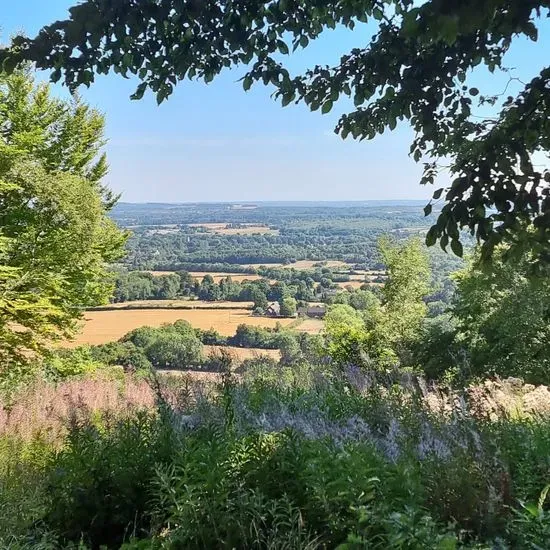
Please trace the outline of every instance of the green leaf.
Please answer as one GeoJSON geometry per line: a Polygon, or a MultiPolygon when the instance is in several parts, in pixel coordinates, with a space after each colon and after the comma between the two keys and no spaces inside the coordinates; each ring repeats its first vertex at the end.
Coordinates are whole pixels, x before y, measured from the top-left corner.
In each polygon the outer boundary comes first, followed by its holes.
{"type": "Polygon", "coordinates": [[[281,53],[285,55],[287,55],[289,54],[289,50],[288,46],[284,41],[280,40],[278,40],[277,43],[278,48],[281,53]]]}
{"type": "Polygon", "coordinates": [[[429,216],[431,214],[432,210],[432,206],[431,204],[427,204],[424,208],[424,212],[425,216],[429,216]]]}
{"type": "Polygon", "coordinates": [[[147,87],[147,83],[143,82],[145,83],[140,83],[137,88],[136,91],[131,97],[132,100],[141,100],[147,87]]]}
{"type": "Polygon", "coordinates": [[[378,7],[375,7],[373,11],[373,17],[378,21],[382,20],[384,14],[382,10],[378,7]]]}
{"type": "Polygon", "coordinates": [[[326,114],[330,112],[333,106],[333,103],[330,99],[323,104],[321,112],[323,113],[321,114],[326,114]]]}
{"type": "Polygon", "coordinates": [[[417,16],[420,10],[419,8],[414,8],[404,15],[401,30],[402,33],[407,36],[412,36],[416,34],[419,28],[419,24],[417,20],[417,16]]]}
{"type": "Polygon", "coordinates": [[[425,242],[428,247],[432,246],[436,243],[437,237],[437,228],[436,226],[432,226],[429,230],[426,236],[425,242]]]}
{"type": "Polygon", "coordinates": [[[470,95],[474,96],[474,97],[478,95],[479,93],[479,89],[472,87],[469,91],[470,95]]]}
{"type": "Polygon", "coordinates": [[[295,98],[295,94],[293,93],[284,93],[282,97],[282,106],[285,107],[291,103],[295,98]]]}
{"type": "Polygon", "coordinates": [[[438,200],[441,196],[444,189],[442,188],[441,188],[437,190],[433,193],[433,198],[434,200],[438,200]]]}
{"type": "Polygon", "coordinates": [[[452,239],[450,244],[453,252],[456,256],[461,257],[463,256],[463,246],[461,242],[457,239],[452,239]]]}
{"type": "Polygon", "coordinates": [[[449,45],[453,45],[455,43],[458,33],[458,16],[454,15],[455,16],[443,16],[439,17],[438,22],[439,23],[438,28],[440,37],[449,45]]]}
{"type": "Polygon", "coordinates": [[[247,91],[251,88],[253,81],[251,77],[247,76],[243,79],[243,88],[246,92],[247,91]]]}
{"type": "Polygon", "coordinates": [[[14,71],[17,66],[19,61],[18,56],[10,52],[9,52],[3,62],[2,65],[3,70],[8,74],[10,74],[14,71]]]}

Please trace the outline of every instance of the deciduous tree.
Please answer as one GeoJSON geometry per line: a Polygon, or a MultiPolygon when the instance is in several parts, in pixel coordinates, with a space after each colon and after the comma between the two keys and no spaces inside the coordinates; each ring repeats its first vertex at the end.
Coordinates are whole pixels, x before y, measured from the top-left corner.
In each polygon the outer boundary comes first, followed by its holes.
{"type": "Polygon", "coordinates": [[[42,352],[49,342],[70,335],[84,307],[107,301],[113,286],[105,266],[120,256],[124,247],[125,236],[107,216],[107,210],[112,198],[101,185],[100,178],[106,166],[103,157],[96,159],[101,137],[98,115],[80,104],[51,99],[45,86],[34,87],[28,73],[19,73],[0,81],[0,363],[3,367],[23,361],[33,353],[42,352]]]}

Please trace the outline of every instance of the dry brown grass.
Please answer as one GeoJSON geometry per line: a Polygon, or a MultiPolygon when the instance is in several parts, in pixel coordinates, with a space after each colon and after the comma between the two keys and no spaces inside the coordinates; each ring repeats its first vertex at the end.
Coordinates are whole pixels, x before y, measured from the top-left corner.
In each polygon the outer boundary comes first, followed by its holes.
{"type": "Polygon", "coordinates": [[[361,280],[352,280],[350,281],[340,282],[336,283],[338,287],[345,289],[349,287],[353,288],[355,291],[355,289],[359,289],[363,284],[367,284],[364,280],[360,281],[361,280]]]}
{"type": "Polygon", "coordinates": [[[207,275],[211,275],[215,283],[217,283],[222,279],[229,277],[235,282],[241,282],[245,280],[253,281],[254,280],[258,280],[262,278],[260,275],[252,274],[241,274],[225,272],[226,273],[200,272],[190,272],[191,276],[200,280],[201,280],[207,275]]]}
{"type": "Polygon", "coordinates": [[[243,267],[248,267],[256,269],[263,267],[273,268],[284,267],[284,264],[280,263],[273,263],[266,262],[262,263],[258,263],[244,264],[243,267]]]}
{"type": "Polygon", "coordinates": [[[8,407],[0,401],[0,435],[15,435],[24,439],[30,439],[39,432],[53,442],[60,440],[65,432],[68,420],[72,417],[86,417],[92,413],[100,411],[104,413],[119,415],[129,414],[140,409],[152,409],[155,404],[155,394],[146,381],[125,376],[123,380],[116,380],[106,375],[98,374],[91,377],[68,380],[57,385],[40,380],[26,387],[16,398],[12,406],[8,407]]]}
{"type": "Polygon", "coordinates": [[[117,340],[133,329],[143,326],[160,326],[166,323],[173,323],[178,320],[186,320],[191,323],[193,327],[205,330],[213,328],[223,335],[228,336],[235,334],[238,325],[243,324],[273,328],[279,322],[283,327],[294,321],[293,319],[278,319],[252,316],[248,309],[214,309],[206,310],[164,309],[87,311],[84,315],[84,323],[81,331],[72,341],[68,341],[62,344],[66,347],[74,347],[86,344],[101,344],[117,340]]]}
{"type": "Polygon", "coordinates": [[[322,319],[312,318],[305,318],[295,329],[301,332],[305,332],[311,334],[319,334],[324,327],[324,322],[322,319]]]}
{"type": "Polygon", "coordinates": [[[263,234],[270,234],[277,235],[279,232],[264,225],[260,224],[241,224],[244,226],[237,228],[228,228],[226,223],[197,223],[193,224],[188,224],[189,227],[201,227],[212,233],[223,235],[240,235],[263,234]]]}

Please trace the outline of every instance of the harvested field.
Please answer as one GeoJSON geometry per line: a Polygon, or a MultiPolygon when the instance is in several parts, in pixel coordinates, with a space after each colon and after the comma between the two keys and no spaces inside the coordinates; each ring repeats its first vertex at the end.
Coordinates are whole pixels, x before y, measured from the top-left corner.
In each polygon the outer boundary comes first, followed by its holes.
{"type": "Polygon", "coordinates": [[[342,261],[334,260],[321,261],[319,260],[314,261],[308,260],[299,260],[297,262],[283,266],[286,268],[303,269],[313,269],[316,264],[322,264],[323,267],[336,268],[347,268],[349,267],[347,263],[342,261]]]}
{"type": "Polygon", "coordinates": [[[263,234],[270,234],[275,235],[279,234],[278,230],[272,229],[265,225],[259,224],[241,224],[241,227],[227,227],[228,223],[197,223],[193,224],[188,224],[188,227],[203,228],[207,230],[208,232],[223,235],[240,235],[263,234]]]}
{"type": "Polygon", "coordinates": [[[301,332],[305,332],[311,334],[316,334],[320,333],[324,326],[324,322],[322,319],[310,318],[305,318],[297,327],[296,325],[296,330],[301,332]]]}
{"type": "Polygon", "coordinates": [[[133,309],[139,310],[144,309],[236,309],[253,309],[253,302],[216,301],[214,302],[209,301],[193,300],[140,300],[125,302],[114,303],[104,306],[99,306],[92,310],[99,311],[133,309]]]}
{"type": "Polygon", "coordinates": [[[133,329],[143,326],[160,326],[166,323],[172,323],[178,320],[185,320],[191,323],[193,327],[205,330],[213,328],[223,335],[234,335],[239,324],[245,324],[274,328],[278,322],[283,326],[293,323],[294,319],[280,319],[252,316],[248,309],[207,309],[203,310],[183,309],[153,309],[87,311],[84,315],[84,322],[81,332],[72,340],[64,343],[64,347],[74,347],[86,344],[101,344],[117,340],[133,329]]]}
{"type": "Polygon", "coordinates": [[[350,281],[340,282],[336,283],[338,287],[345,289],[349,287],[353,288],[354,289],[359,289],[362,285],[366,283],[364,280],[360,281],[356,280],[352,280],[350,281]]]}
{"type": "Polygon", "coordinates": [[[248,267],[257,269],[261,267],[275,268],[280,267],[284,267],[284,264],[280,263],[252,263],[250,264],[243,264],[243,267],[248,267]]]}
{"type": "Polygon", "coordinates": [[[367,285],[371,287],[378,286],[383,286],[383,283],[378,283],[370,282],[362,280],[351,280],[353,281],[340,282],[336,283],[340,288],[344,288],[350,287],[354,289],[360,289],[362,285],[366,284],[367,285]]]}
{"type": "Polygon", "coordinates": [[[227,273],[197,272],[190,272],[191,276],[200,280],[201,280],[207,275],[211,275],[215,282],[218,283],[222,279],[229,277],[235,282],[241,282],[245,280],[253,281],[254,280],[258,280],[262,278],[260,275],[252,274],[233,273],[225,272],[227,273]]]}

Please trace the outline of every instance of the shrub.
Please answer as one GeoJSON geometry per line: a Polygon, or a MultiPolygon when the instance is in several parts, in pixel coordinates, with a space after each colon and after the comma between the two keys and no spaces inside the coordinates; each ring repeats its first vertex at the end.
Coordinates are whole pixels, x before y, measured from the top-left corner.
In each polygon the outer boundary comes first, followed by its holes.
{"type": "Polygon", "coordinates": [[[149,505],[151,481],[159,464],[168,461],[173,449],[171,433],[162,419],[141,411],[131,418],[105,423],[99,428],[88,422],[74,424],[69,433],[66,446],[55,456],[55,468],[50,471],[48,477],[47,511],[44,518],[45,524],[64,540],[76,542],[82,539],[93,548],[103,545],[114,548],[132,535],[143,535],[147,530],[151,518],[149,505]]]}

